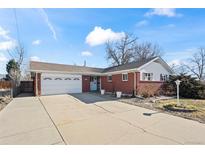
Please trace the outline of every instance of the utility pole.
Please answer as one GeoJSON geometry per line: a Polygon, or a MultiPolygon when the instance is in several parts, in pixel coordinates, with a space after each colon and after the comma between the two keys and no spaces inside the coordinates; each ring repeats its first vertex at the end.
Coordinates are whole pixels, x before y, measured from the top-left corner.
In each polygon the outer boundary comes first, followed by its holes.
{"type": "Polygon", "coordinates": [[[86,60],[84,60],[84,67],[86,67],[86,60]]]}

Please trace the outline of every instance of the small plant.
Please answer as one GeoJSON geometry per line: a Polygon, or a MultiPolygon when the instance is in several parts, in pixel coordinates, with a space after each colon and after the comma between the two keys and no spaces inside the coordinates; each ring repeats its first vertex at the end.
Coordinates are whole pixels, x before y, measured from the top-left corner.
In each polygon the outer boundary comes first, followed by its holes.
{"type": "Polygon", "coordinates": [[[159,90],[154,92],[154,96],[160,96],[160,91],[159,90]]]}
{"type": "Polygon", "coordinates": [[[164,109],[172,111],[181,112],[193,112],[197,111],[197,108],[195,106],[189,105],[185,105],[181,104],[179,105],[175,103],[167,103],[169,104],[164,104],[163,107],[164,109]]]}
{"type": "Polygon", "coordinates": [[[141,93],[142,97],[146,98],[150,97],[149,93],[145,91],[144,91],[141,93]]]}

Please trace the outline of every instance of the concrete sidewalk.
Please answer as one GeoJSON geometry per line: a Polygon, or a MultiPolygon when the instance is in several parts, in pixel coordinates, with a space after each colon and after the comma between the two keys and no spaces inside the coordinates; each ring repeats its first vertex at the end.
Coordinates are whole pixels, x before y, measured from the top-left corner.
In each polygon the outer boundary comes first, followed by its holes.
{"type": "Polygon", "coordinates": [[[32,97],[18,97],[20,98],[16,98],[5,107],[0,113],[0,144],[64,144],[57,130],[48,115],[40,102],[38,98],[32,97]]]}

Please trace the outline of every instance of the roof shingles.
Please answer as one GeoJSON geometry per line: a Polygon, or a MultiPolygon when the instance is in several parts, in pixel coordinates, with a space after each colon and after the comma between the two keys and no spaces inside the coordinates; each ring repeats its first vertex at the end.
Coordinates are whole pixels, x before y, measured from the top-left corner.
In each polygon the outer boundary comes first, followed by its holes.
{"type": "Polygon", "coordinates": [[[58,64],[50,63],[40,62],[34,61],[30,61],[30,70],[34,72],[37,71],[48,71],[61,72],[78,73],[107,73],[126,70],[133,69],[137,68],[136,69],[152,60],[157,57],[149,59],[145,61],[132,62],[127,64],[116,66],[105,68],[97,68],[81,66],[71,65],[58,64]]]}
{"type": "Polygon", "coordinates": [[[111,72],[120,71],[131,69],[135,69],[136,67],[136,69],[152,60],[156,58],[156,57],[142,61],[133,62],[122,65],[110,67],[104,69],[103,72],[103,73],[107,73],[111,72]]]}
{"type": "Polygon", "coordinates": [[[96,68],[81,66],[69,65],[59,64],[49,63],[41,62],[31,61],[30,64],[30,70],[33,71],[51,71],[64,72],[77,73],[75,72],[80,73],[100,73],[105,69],[100,68],[96,68]]]}

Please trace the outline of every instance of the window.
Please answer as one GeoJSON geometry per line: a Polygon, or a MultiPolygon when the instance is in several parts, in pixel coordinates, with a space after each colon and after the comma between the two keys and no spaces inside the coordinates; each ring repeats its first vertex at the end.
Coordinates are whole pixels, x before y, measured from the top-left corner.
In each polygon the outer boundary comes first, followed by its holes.
{"type": "Polygon", "coordinates": [[[65,80],[71,80],[71,78],[65,78],[65,80]]]}
{"type": "Polygon", "coordinates": [[[107,81],[110,82],[112,82],[112,75],[108,75],[107,77],[107,81]]]}
{"type": "Polygon", "coordinates": [[[60,78],[55,78],[55,80],[63,80],[60,78]]]}
{"type": "Polygon", "coordinates": [[[74,80],[81,80],[78,78],[74,78],[74,80]]]}
{"type": "Polygon", "coordinates": [[[128,81],[128,73],[123,73],[122,76],[122,81],[128,81]]]}
{"type": "Polygon", "coordinates": [[[164,74],[160,74],[160,81],[167,81],[169,77],[168,75],[164,74]]]}
{"type": "Polygon", "coordinates": [[[94,82],[97,81],[97,77],[95,77],[91,76],[90,78],[90,82],[94,82]]]}
{"type": "Polygon", "coordinates": [[[146,81],[152,81],[153,79],[153,73],[143,73],[143,80],[146,81]]]}
{"type": "Polygon", "coordinates": [[[43,79],[45,80],[53,80],[51,78],[47,77],[45,78],[43,79]]]}

